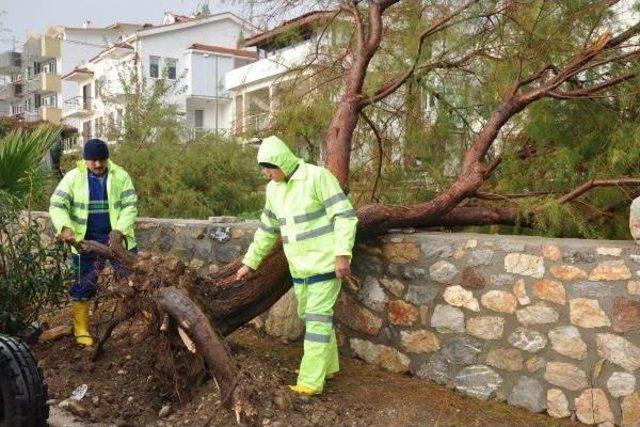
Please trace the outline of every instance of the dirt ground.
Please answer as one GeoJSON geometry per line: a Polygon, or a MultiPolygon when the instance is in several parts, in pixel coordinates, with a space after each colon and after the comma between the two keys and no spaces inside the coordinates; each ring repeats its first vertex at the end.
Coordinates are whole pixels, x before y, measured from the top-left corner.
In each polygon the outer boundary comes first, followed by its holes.
{"type": "MultiPolygon", "coordinates": [[[[243,370],[250,374],[261,392],[259,399],[259,426],[498,426],[578,425],[567,420],[561,421],[496,402],[485,402],[462,396],[442,386],[406,376],[383,371],[356,359],[341,357],[342,369],[339,375],[327,384],[324,395],[311,398],[298,397],[284,386],[293,383],[301,351],[301,343],[285,343],[267,336],[251,328],[242,328],[229,337],[231,351],[243,370]]],[[[236,426],[234,415],[220,407],[220,397],[214,382],[207,379],[191,386],[191,397],[185,389],[180,393],[181,401],[159,376],[153,365],[153,353],[159,351],[146,332],[144,321],[138,321],[118,327],[106,347],[106,351],[95,363],[91,361],[91,352],[76,347],[72,337],[64,337],[56,341],[32,345],[47,380],[52,407],[51,425],[115,425],[124,426],[143,425],[236,426]],[[57,406],[59,402],[69,397],[74,389],[82,384],[88,384],[87,392],[74,414],[57,406]]],[[[62,324],[70,319],[67,309],[48,318],[50,328],[62,324]]]]}

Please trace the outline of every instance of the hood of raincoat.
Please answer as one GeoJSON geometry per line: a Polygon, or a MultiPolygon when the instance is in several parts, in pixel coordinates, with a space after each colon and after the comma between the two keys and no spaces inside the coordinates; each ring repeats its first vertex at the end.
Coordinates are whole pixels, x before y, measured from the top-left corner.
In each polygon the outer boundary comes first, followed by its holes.
{"type": "Polygon", "coordinates": [[[296,157],[286,144],[282,140],[275,136],[271,136],[264,139],[261,144],[258,152],[257,159],[259,163],[270,163],[280,168],[286,175],[288,177],[292,174],[301,160],[300,158],[296,157]]]}

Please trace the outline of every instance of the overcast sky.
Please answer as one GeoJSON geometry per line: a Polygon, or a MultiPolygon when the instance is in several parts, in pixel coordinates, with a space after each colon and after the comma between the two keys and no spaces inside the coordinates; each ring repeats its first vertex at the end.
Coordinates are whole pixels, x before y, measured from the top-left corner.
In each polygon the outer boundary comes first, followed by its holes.
{"type": "MultiPolygon", "coordinates": [[[[25,39],[26,31],[44,32],[50,25],[81,26],[84,20],[91,20],[93,26],[104,26],[116,22],[161,24],[165,10],[187,15],[195,11],[198,6],[204,0],[0,0],[0,10],[2,14],[0,18],[0,51],[12,48],[14,36],[19,49],[25,39]]],[[[244,14],[243,7],[238,2],[210,0],[208,3],[212,13],[227,11],[231,11],[239,15],[244,14]]]]}

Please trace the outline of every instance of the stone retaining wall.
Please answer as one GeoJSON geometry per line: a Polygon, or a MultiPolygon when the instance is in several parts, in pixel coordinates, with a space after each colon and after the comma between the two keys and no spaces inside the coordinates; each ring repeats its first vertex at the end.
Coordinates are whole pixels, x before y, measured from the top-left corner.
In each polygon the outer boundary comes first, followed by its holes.
{"type": "MultiPolygon", "coordinates": [[[[390,371],[404,372],[449,386],[462,393],[481,399],[495,398],[537,412],[545,411],[552,417],[570,417],[574,411],[579,420],[588,424],[612,423],[626,425],[640,425],[640,397],[637,384],[640,359],[640,249],[632,241],[604,241],[469,234],[426,233],[388,234],[374,243],[357,246],[353,269],[359,281],[344,285],[336,310],[338,338],[343,350],[390,371]]],[[[188,260],[192,267],[205,271],[216,268],[243,253],[250,242],[256,223],[140,219],[137,229],[141,249],[174,253],[188,260]]],[[[290,291],[262,319],[268,333],[290,339],[299,338],[303,327],[295,315],[295,300],[290,291]]]]}

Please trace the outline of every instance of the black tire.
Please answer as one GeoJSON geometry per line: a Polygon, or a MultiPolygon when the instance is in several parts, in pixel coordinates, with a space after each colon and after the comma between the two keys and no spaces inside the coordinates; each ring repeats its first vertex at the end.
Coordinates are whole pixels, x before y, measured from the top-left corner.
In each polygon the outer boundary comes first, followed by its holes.
{"type": "Polygon", "coordinates": [[[36,360],[28,348],[23,342],[16,338],[0,334],[0,426],[15,427],[46,426],[50,408],[46,405],[47,397],[47,386],[43,378],[42,371],[38,368],[36,360]]]}

